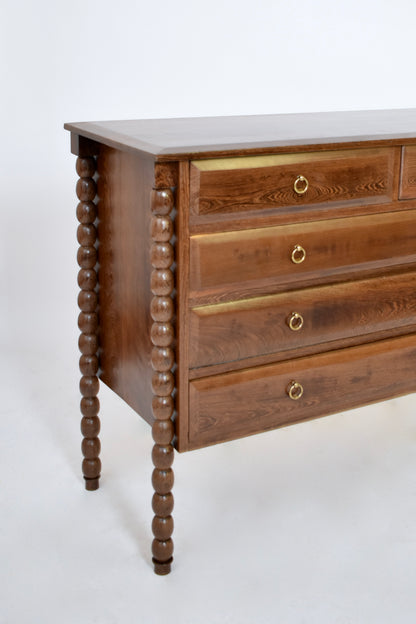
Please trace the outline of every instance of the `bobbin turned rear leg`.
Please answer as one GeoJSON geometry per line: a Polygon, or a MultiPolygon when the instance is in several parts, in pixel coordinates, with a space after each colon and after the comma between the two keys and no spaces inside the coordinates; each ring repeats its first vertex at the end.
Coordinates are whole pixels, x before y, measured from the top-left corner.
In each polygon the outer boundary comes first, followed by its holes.
{"type": "Polygon", "coordinates": [[[174,261],[174,250],[170,240],[173,234],[173,224],[170,215],[174,205],[174,197],[170,189],[153,190],[152,197],[152,213],[151,234],[152,238],[151,257],[152,270],[151,279],[151,289],[153,296],[151,303],[151,315],[153,322],[151,329],[151,339],[153,346],[151,359],[153,368],[152,387],[154,395],[152,402],[154,421],[152,428],[152,433],[155,443],[152,453],[154,468],[152,482],[155,492],[151,503],[155,514],[152,525],[154,537],[152,545],[153,560],[155,573],[161,575],[168,574],[171,570],[173,543],[171,537],[173,530],[173,496],[171,492],[174,479],[172,467],[174,452],[172,442],[174,435],[174,424],[172,420],[174,412],[174,401],[172,395],[175,383],[172,371],[175,363],[173,318],[175,313],[172,296],[174,291],[174,276],[171,268],[174,261]]]}
{"type": "Polygon", "coordinates": [[[98,437],[100,429],[98,392],[99,388],[99,381],[97,376],[99,365],[97,353],[98,347],[97,283],[97,274],[96,270],[97,254],[95,245],[97,238],[97,233],[95,225],[96,217],[96,206],[93,201],[96,195],[96,185],[93,177],[96,170],[96,162],[93,156],[81,157],[77,157],[76,168],[77,172],[80,177],[77,183],[76,190],[79,201],[77,208],[77,217],[80,223],[77,232],[77,238],[80,245],[77,256],[80,269],[78,276],[78,284],[81,289],[78,298],[78,304],[81,311],[78,318],[78,325],[81,332],[79,339],[79,347],[81,354],[79,365],[81,374],[80,389],[82,396],[80,407],[82,415],[81,426],[81,431],[84,437],[82,444],[82,450],[84,457],[82,467],[86,490],[94,490],[98,488],[101,469],[101,462],[99,458],[100,448],[100,441],[98,437]]]}

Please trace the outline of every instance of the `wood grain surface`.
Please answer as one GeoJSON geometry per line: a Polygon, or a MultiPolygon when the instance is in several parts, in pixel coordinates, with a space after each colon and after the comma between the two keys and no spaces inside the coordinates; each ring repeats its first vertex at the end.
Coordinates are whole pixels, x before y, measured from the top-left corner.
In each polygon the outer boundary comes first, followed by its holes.
{"type": "Polygon", "coordinates": [[[400,199],[409,199],[416,198],[416,145],[403,147],[402,154],[401,184],[400,187],[400,199]]]}
{"type": "Polygon", "coordinates": [[[177,364],[176,375],[176,395],[175,399],[177,410],[175,427],[176,433],[175,447],[179,452],[186,451],[188,447],[189,405],[189,360],[190,348],[189,333],[190,329],[189,318],[189,272],[190,268],[189,257],[189,162],[179,162],[179,184],[176,190],[176,217],[175,222],[176,244],[176,289],[177,293],[176,300],[177,309],[176,328],[177,337],[176,346],[176,360],[177,364]]]}
{"type": "Polygon", "coordinates": [[[190,422],[190,447],[195,448],[232,439],[324,415],[416,391],[416,334],[365,345],[245,370],[192,381],[190,385],[190,407],[193,417],[190,422]],[[288,389],[294,380],[303,386],[303,396],[298,400],[292,400],[288,395],[288,389]]]}
{"type": "Polygon", "coordinates": [[[190,316],[190,335],[192,341],[189,364],[194,368],[247,359],[262,355],[289,351],[316,344],[316,351],[322,350],[322,343],[348,338],[358,342],[366,334],[401,328],[416,324],[416,271],[400,274],[365,280],[359,280],[221,304],[203,306],[192,309],[190,316]],[[299,329],[299,317],[292,318],[293,313],[300,314],[302,325],[299,329]],[[290,318],[295,329],[290,328],[290,318]]]}
{"type": "Polygon", "coordinates": [[[354,203],[379,203],[391,201],[395,196],[394,174],[398,169],[396,158],[400,155],[395,148],[376,148],[356,150],[340,150],[282,155],[203,160],[193,162],[191,166],[191,213],[200,215],[230,213],[242,213],[255,210],[273,210],[283,207],[293,206],[293,212],[311,204],[331,202],[354,203]],[[299,174],[308,180],[308,187],[305,193],[300,195],[295,192],[294,185],[299,174]]]}
{"type": "Polygon", "coordinates": [[[416,211],[398,212],[273,227],[223,233],[196,235],[191,237],[190,260],[190,296],[192,304],[231,300],[248,296],[251,288],[262,288],[264,293],[275,292],[277,287],[293,288],[299,282],[307,280],[317,282],[327,280],[336,275],[408,263],[416,261],[416,211]],[[307,254],[303,263],[294,264],[291,258],[296,245],[302,246],[307,254]]]}
{"type": "Polygon", "coordinates": [[[401,145],[416,138],[416,109],[307,113],[265,115],[161,119],[103,121],[72,123],[65,124],[65,128],[75,134],[87,137],[108,146],[125,151],[133,151],[156,156],[160,160],[182,160],[230,155],[253,153],[280,152],[284,150],[292,151],[310,145],[314,151],[319,144],[323,150],[329,143],[334,150],[349,142],[350,147],[378,145],[388,142],[392,145],[401,145]]]}
{"type": "Polygon", "coordinates": [[[152,380],[150,331],[152,322],[150,311],[151,294],[150,287],[151,264],[150,259],[150,221],[151,217],[150,202],[151,191],[154,181],[154,167],[152,161],[142,158],[138,155],[116,150],[102,146],[97,162],[98,170],[98,218],[99,246],[98,250],[99,270],[100,326],[100,378],[142,416],[149,423],[153,422],[152,409],[152,380]]]}

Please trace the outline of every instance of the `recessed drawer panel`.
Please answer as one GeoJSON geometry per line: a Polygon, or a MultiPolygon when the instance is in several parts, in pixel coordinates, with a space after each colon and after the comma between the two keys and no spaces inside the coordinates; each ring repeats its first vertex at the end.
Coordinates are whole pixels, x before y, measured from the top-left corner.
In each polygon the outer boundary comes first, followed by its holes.
{"type": "Polygon", "coordinates": [[[370,149],[340,150],[304,153],[192,161],[191,166],[191,213],[195,215],[223,214],[291,207],[298,209],[311,204],[331,202],[342,202],[379,203],[391,201],[394,197],[395,175],[399,168],[398,152],[393,148],[374,148],[370,149]]]}
{"type": "Polygon", "coordinates": [[[224,441],[293,423],[333,413],[380,400],[402,395],[416,390],[416,335],[407,336],[298,359],[195,380],[190,383],[190,444],[191,448],[224,441]]]}
{"type": "Polygon", "coordinates": [[[340,339],[353,338],[380,331],[392,330],[416,324],[416,271],[403,274],[313,288],[221,304],[196,307],[190,312],[190,334],[192,341],[190,352],[190,367],[194,368],[212,365],[290,350],[340,339]]]}
{"type": "Polygon", "coordinates": [[[194,302],[200,298],[204,301],[230,300],[250,295],[251,289],[270,291],[283,286],[292,288],[298,282],[321,281],[331,276],[359,271],[416,262],[416,210],[398,212],[298,224],[192,236],[190,254],[190,295],[194,302]]]}
{"type": "Polygon", "coordinates": [[[401,180],[400,185],[400,199],[416,199],[416,146],[403,147],[402,158],[401,180]]]}

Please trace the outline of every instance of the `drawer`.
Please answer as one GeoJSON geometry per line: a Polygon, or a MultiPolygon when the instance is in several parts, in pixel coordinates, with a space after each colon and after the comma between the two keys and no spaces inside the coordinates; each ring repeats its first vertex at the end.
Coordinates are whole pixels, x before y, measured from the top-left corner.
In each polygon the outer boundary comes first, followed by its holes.
{"type": "Polygon", "coordinates": [[[192,236],[190,240],[190,296],[194,303],[200,298],[205,302],[241,298],[260,291],[269,292],[284,286],[294,288],[298,282],[325,281],[331,276],[415,262],[416,258],[416,211],[412,210],[298,224],[192,236]]]}
{"type": "Polygon", "coordinates": [[[402,148],[402,162],[400,186],[400,199],[416,199],[416,146],[407,146],[402,148]]]}
{"type": "Polygon", "coordinates": [[[362,346],[343,349],[332,352],[200,379],[190,382],[190,446],[194,448],[252,434],[308,419],[326,415],[376,401],[406,394],[416,390],[416,335],[412,335],[381,341],[362,346]],[[289,392],[294,397],[299,396],[301,387],[304,393],[297,399],[290,399],[289,392]]]}
{"type": "Polygon", "coordinates": [[[340,339],[354,338],[380,331],[392,330],[416,324],[416,271],[402,274],[312,288],[234,302],[196,307],[190,311],[190,333],[192,344],[189,355],[191,368],[207,366],[290,350],[340,339]]]}
{"type": "Polygon", "coordinates": [[[193,215],[225,214],[290,207],[300,209],[304,206],[329,202],[370,203],[388,202],[394,200],[395,179],[399,168],[398,151],[393,148],[375,148],[369,149],[340,150],[263,156],[214,159],[191,162],[190,180],[191,184],[191,211],[193,215]]]}

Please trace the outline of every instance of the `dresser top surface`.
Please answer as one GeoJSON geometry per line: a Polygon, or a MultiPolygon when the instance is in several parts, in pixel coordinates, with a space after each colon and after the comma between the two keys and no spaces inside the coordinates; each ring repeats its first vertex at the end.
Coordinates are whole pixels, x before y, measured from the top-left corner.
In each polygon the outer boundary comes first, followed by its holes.
{"type": "Polygon", "coordinates": [[[397,139],[416,139],[416,109],[394,109],[386,110],[283,114],[269,115],[182,118],[65,123],[65,128],[72,132],[115,148],[148,154],[162,160],[183,159],[228,153],[233,151],[252,152],[274,147],[335,144],[339,143],[369,141],[385,141],[397,139]]]}

